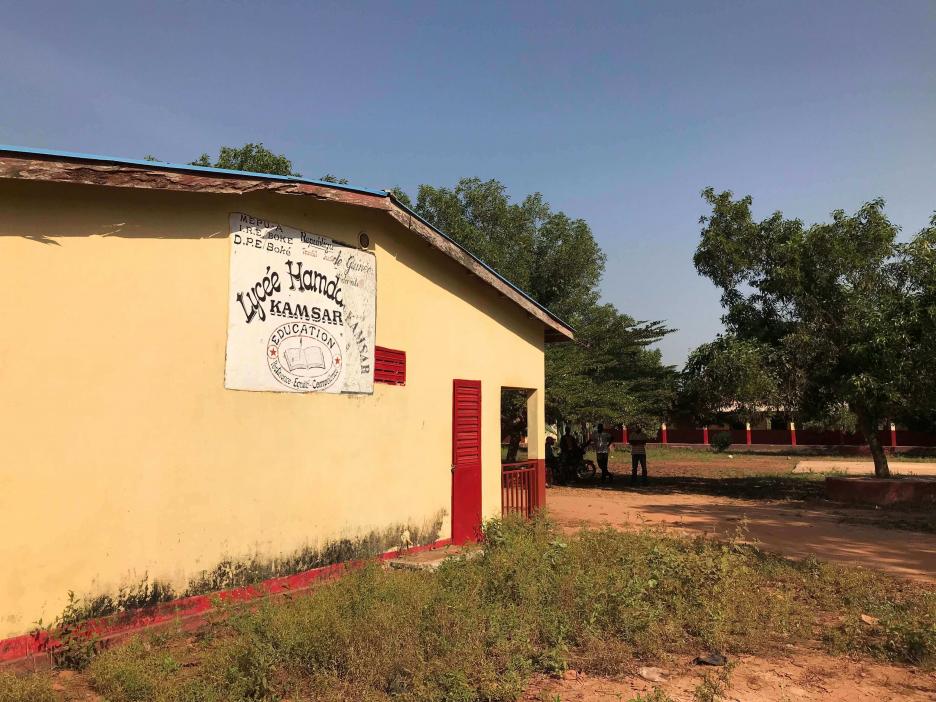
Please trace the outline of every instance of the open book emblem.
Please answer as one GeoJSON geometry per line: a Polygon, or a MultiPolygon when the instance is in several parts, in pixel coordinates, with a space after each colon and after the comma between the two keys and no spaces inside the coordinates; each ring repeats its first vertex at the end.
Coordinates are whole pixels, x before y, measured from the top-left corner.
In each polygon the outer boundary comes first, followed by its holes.
{"type": "Polygon", "coordinates": [[[275,329],[268,340],[265,353],[270,371],[279,382],[294,391],[329,391],[334,386],[340,387],[342,375],[342,341],[330,329],[305,322],[294,321],[283,324],[275,329]]]}
{"type": "Polygon", "coordinates": [[[326,367],[322,349],[316,346],[302,346],[300,338],[300,346],[287,349],[284,353],[284,359],[287,369],[292,372],[299,370],[325,369],[326,367]]]}

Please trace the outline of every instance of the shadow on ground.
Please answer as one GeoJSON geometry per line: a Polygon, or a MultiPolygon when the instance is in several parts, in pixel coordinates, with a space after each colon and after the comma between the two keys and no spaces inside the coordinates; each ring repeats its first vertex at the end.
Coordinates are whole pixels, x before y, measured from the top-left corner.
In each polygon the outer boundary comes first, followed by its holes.
{"type": "Polygon", "coordinates": [[[932,510],[926,512],[846,506],[824,499],[822,478],[785,474],[716,477],[693,475],[664,475],[650,478],[647,484],[630,485],[630,476],[617,476],[612,482],[588,481],[551,490],[547,495],[547,508],[561,526],[572,529],[585,524],[623,528],[663,527],[724,538],[737,534],[760,544],[767,550],[799,558],[810,556],[869,567],[922,581],[936,582],[936,543],[932,510]]]}
{"type": "Polygon", "coordinates": [[[738,477],[651,476],[646,484],[639,481],[636,485],[632,484],[630,476],[617,473],[611,481],[587,480],[570,484],[570,488],[636,492],[643,494],[696,494],[752,500],[786,500],[832,503],[825,498],[823,479],[808,475],[782,476],[773,475],[738,477]]]}

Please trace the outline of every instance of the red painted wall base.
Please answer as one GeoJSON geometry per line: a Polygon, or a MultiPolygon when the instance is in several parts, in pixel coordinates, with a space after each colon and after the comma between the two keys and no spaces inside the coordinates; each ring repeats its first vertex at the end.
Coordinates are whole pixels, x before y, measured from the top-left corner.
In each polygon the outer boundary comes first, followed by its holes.
{"type": "MultiPolygon", "coordinates": [[[[216,597],[225,602],[245,602],[269,595],[280,595],[307,591],[318,581],[338,577],[346,570],[363,566],[366,561],[356,560],[327,566],[292,575],[270,579],[257,584],[209,594],[184,598],[142,609],[113,615],[87,623],[88,631],[105,643],[116,641],[143,630],[179,621],[186,630],[199,627],[207,614],[214,609],[212,601],[216,597]]],[[[36,635],[26,634],[0,641],[0,667],[28,662],[33,658],[46,655],[60,644],[45,633],[36,635]]],[[[409,548],[407,554],[445,547],[451,544],[451,539],[443,539],[430,544],[409,548]]],[[[389,560],[400,556],[400,550],[392,550],[378,556],[378,560],[389,560]]]]}

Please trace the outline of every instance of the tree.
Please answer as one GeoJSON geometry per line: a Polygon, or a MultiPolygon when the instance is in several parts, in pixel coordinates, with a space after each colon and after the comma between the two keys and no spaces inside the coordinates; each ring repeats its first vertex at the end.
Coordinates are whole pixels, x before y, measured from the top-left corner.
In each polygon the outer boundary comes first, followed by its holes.
{"type": "Polygon", "coordinates": [[[728,410],[746,421],[751,421],[769,408],[780,406],[780,383],[770,347],[753,340],[741,339],[733,335],[720,335],[712,342],[701,345],[691,352],[680,376],[677,406],[699,423],[707,424],[715,420],[719,413],[728,410]]]}
{"type": "Polygon", "coordinates": [[[914,246],[932,252],[931,234],[919,237],[909,247],[897,243],[898,228],[885,217],[883,200],[870,201],[852,216],[839,209],[832,213],[830,222],[805,226],[799,219],[785,219],[779,211],[759,222],[752,217],[750,196],[735,200],[731,192],[716,193],[711,187],[702,192],[712,211],[702,219],[701,239],[693,260],[698,271],[721,288],[726,330],[738,340],[768,348],[781,390],[786,383],[790,408],[804,422],[841,413],[843,406],[852,413],[872,453],[876,476],[889,476],[887,458],[876,433],[882,422],[905,414],[914,400],[914,372],[932,375],[920,353],[927,295],[932,295],[932,282],[915,259],[914,246]],[[914,289],[920,304],[909,305],[914,289]]]}
{"type": "Polygon", "coordinates": [[[339,184],[348,184],[349,180],[346,178],[336,176],[330,173],[326,173],[328,174],[323,175],[319,180],[330,183],[339,184]]]}
{"type": "Polygon", "coordinates": [[[589,306],[577,319],[575,343],[554,345],[546,349],[546,410],[548,418],[580,423],[603,418],[629,424],[639,423],[651,426],[658,420],[672,401],[675,376],[672,367],[662,364],[660,350],[649,348],[672,331],[660,322],[639,322],[615,309],[612,304],[589,306]]]}
{"type": "MultiPolygon", "coordinates": [[[[265,148],[262,143],[248,143],[240,147],[221,146],[218,156],[213,162],[208,152],[204,152],[199,158],[189,163],[191,165],[244,171],[248,172],[301,177],[301,173],[292,170],[292,161],[284,155],[278,155],[265,148]]],[[[323,182],[346,185],[350,182],[347,178],[337,176],[327,172],[319,179],[323,182]]],[[[146,154],[143,159],[152,162],[163,162],[152,154],[146,154]]]]}
{"type": "Polygon", "coordinates": [[[908,338],[913,340],[914,350],[906,372],[911,380],[908,410],[901,419],[913,427],[931,431],[936,430],[936,372],[933,365],[936,360],[936,214],[927,226],[913,240],[900,246],[900,260],[898,266],[898,275],[907,292],[906,299],[903,304],[908,338]]]}
{"type": "Polygon", "coordinates": [[[277,155],[265,148],[262,143],[248,143],[240,147],[221,146],[217,159],[213,163],[207,151],[189,165],[202,166],[261,173],[300,177],[302,173],[294,172],[291,160],[284,155],[277,155]]]}
{"type": "Polygon", "coordinates": [[[571,319],[595,303],[598,298],[597,287],[604,270],[605,257],[585,220],[571,218],[561,212],[553,212],[538,192],[517,203],[511,203],[503,184],[495,180],[482,181],[476,177],[459,180],[454,189],[420,186],[414,211],[451,237],[560,317],[571,319]]]}
{"type": "MultiPolygon", "coordinates": [[[[598,304],[598,287],[606,259],[586,222],[552,210],[539,192],[513,204],[500,181],[465,178],[452,189],[421,185],[415,203],[397,187],[391,192],[403,204],[446,233],[536,300],[576,328],[576,343],[553,345],[546,350],[546,408],[548,420],[578,422],[603,419],[615,422],[658,419],[669,403],[673,385],[673,369],[662,364],[659,352],[648,347],[670,332],[661,322],[638,322],[609,305],[598,304]]],[[[526,421],[518,398],[503,401],[504,434],[519,438],[518,427],[526,421]]],[[[508,458],[515,447],[510,444],[508,458]]]]}

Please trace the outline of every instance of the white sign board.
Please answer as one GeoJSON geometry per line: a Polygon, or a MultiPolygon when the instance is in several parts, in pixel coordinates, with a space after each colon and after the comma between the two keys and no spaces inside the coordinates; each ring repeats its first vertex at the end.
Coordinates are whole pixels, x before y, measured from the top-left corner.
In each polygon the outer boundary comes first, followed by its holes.
{"type": "Polygon", "coordinates": [[[230,289],[225,381],[227,389],[288,392],[373,393],[376,275],[374,254],[340,244],[329,238],[284,226],[237,212],[230,216],[231,234],[230,289]]]}

